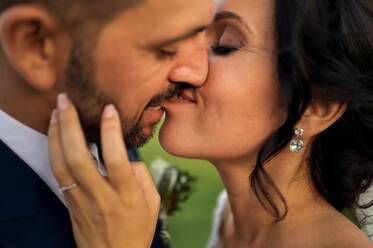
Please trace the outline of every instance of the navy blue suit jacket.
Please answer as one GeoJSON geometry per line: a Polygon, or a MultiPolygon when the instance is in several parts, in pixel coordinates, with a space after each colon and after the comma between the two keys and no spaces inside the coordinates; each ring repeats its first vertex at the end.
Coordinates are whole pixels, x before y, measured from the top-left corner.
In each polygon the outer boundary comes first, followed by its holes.
{"type": "MultiPolygon", "coordinates": [[[[43,181],[15,154],[0,140],[0,248],[28,248],[32,247],[43,248],[74,248],[76,247],[71,227],[70,219],[66,208],[43,181]]],[[[159,248],[166,247],[161,244],[158,231],[157,230],[153,243],[152,248],[159,248]]]]}

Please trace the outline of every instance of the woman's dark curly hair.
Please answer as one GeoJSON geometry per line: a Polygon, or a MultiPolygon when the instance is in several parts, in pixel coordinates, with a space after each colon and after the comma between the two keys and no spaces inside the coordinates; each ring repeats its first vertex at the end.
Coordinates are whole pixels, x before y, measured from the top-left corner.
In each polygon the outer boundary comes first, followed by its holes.
{"type": "MultiPolygon", "coordinates": [[[[282,97],[288,108],[288,117],[284,124],[270,137],[262,148],[257,159],[257,164],[250,179],[253,190],[264,207],[273,213],[278,222],[287,215],[287,205],[283,196],[264,169],[266,163],[288,145],[292,137],[296,123],[300,120],[305,110],[311,101],[329,101],[345,103],[347,107],[345,114],[332,126],[317,136],[311,147],[310,162],[310,171],[314,185],[321,195],[333,206],[338,210],[350,207],[356,203],[360,195],[368,189],[372,182],[373,176],[373,0],[276,0],[276,23],[278,58],[278,76],[282,97]]],[[[372,202],[362,207],[367,207],[373,206],[372,202]]]]}

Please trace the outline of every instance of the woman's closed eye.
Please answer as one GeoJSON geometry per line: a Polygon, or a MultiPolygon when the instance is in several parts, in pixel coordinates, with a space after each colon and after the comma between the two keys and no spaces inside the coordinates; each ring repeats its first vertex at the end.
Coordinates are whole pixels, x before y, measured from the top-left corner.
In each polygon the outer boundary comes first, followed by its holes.
{"type": "Polygon", "coordinates": [[[210,46],[212,50],[215,55],[226,56],[231,54],[239,50],[240,49],[232,46],[226,45],[221,45],[217,44],[217,45],[210,46]]]}
{"type": "Polygon", "coordinates": [[[245,46],[245,40],[242,36],[241,32],[234,27],[230,26],[226,25],[222,31],[223,32],[217,32],[221,35],[217,34],[218,37],[215,37],[216,41],[212,43],[214,43],[211,47],[212,52],[216,55],[219,56],[227,56],[232,54],[238,51],[243,47],[245,46]]]}

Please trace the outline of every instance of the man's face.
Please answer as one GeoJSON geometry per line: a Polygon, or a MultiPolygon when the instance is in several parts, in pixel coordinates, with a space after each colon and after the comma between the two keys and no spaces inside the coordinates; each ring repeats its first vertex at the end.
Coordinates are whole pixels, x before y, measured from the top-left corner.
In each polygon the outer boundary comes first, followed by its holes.
{"type": "Polygon", "coordinates": [[[163,109],[158,106],[172,96],[176,85],[180,83],[187,83],[197,87],[204,83],[208,72],[208,50],[203,29],[210,24],[215,11],[214,0],[149,0],[138,6],[123,12],[105,26],[96,37],[94,49],[87,49],[92,42],[92,36],[72,43],[70,62],[67,69],[66,90],[78,108],[85,132],[89,140],[95,142],[99,141],[99,127],[101,111],[106,104],[113,103],[120,112],[126,143],[129,148],[135,148],[141,146],[152,136],[154,127],[161,119],[163,115],[163,109]]]}

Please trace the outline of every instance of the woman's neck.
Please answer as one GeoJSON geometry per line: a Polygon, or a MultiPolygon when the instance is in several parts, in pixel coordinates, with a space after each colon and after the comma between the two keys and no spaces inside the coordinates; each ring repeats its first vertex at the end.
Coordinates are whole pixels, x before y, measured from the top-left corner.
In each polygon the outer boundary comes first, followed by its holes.
{"type": "MultiPolygon", "coordinates": [[[[227,191],[233,220],[234,236],[234,240],[239,242],[242,246],[260,247],[276,229],[278,223],[282,225],[287,222],[293,222],[309,216],[320,214],[329,211],[333,210],[318,193],[313,186],[307,164],[304,160],[286,159],[281,155],[279,155],[264,167],[284,197],[288,208],[288,212],[286,218],[281,222],[276,222],[276,218],[262,206],[251,187],[250,176],[253,170],[253,163],[247,160],[238,162],[214,162],[220,174],[227,191]]],[[[280,206],[280,210],[284,211],[282,203],[276,200],[276,205],[280,206]]],[[[274,199],[279,199],[274,193],[274,199]]],[[[269,185],[265,181],[264,185],[269,185]]]]}

